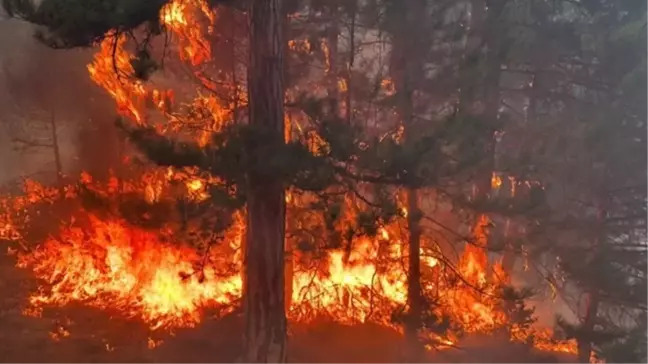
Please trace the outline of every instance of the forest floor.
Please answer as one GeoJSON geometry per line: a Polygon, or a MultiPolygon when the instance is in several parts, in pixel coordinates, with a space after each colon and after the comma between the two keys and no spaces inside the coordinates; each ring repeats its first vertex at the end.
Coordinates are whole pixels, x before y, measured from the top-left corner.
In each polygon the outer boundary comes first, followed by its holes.
{"type": "MultiPolygon", "coordinates": [[[[234,315],[219,319],[206,319],[196,328],[176,330],[173,336],[150,331],[142,322],[132,319],[126,319],[117,314],[78,305],[45,310],[41,317],[26,316],[22,313],[29,295],[36,287],[36,281],[29,271],[16,268],[14,259],[1,252],[0,257],[0,362],[234,362],[241,352],[241,318],[234,315]]],[[[402,340],[399,334],[391,330],[372,325],[345,326],[330,323],[314,325],[290,327],[292,334],[289,341],[290,362],[402,362],[401,355],[402,340]]],[[[423,361],[432,362],[538,362],[538,357],[526,357],[524,353],[496,344],[487,339],[477,339],[472,349],[431,352],[423,361]]]]}
{"type": "MultiPolygon", "coordinates": [[[[206,318],[197,328],[176,330],[172,336],[167,333],[152,332],[141,322],[124,318],[119,315],[78,305],[44,310],[41,317],[28,316],[23,314],[30,293],[36,289],[37,283],[29,271],[15,267],[15,259],[3,253],[0,254],[0,364],[77,364],[107,364],[111,363],[130,364],[221,364],[234,363],[240,352],[241,325],[240,319],[233,317],[218,320],[206,318]],[[161,342],[153,349],[149,348],[151,342],[161,342]]],[[[362,326],[344,329],[346,335],[339,335],[334,326],[323,325],[302,335],[304,328],[292,328],[301,331],[291,341],[291,363],[323,364],[395,363],[398,353],[398,334],[386,330],[362,326]],[[344,360],[332,359],[332,347],[337,354],[344,360]],[[380,330],[382,335],[374,336],[373,330],[380,330]]]]}

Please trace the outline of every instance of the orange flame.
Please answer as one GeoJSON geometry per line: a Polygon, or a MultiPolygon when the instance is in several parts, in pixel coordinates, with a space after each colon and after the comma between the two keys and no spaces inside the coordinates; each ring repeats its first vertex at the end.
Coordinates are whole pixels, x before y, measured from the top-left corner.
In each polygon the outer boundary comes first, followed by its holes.
{"type": "Polygon", "coordinates": [[[172,32],[178,35],[181,43],[180,47],[182,51],[180,55],[183,60],[188,60],[191,64],[195,66],[203,63],[211,57],[211,47],[209,42],[203,33],[201,28],[197,26],[197,21],[191,12],[197,10],[207,17],[211,25],[215,20],[216,14],[204,0],[176,0],[169,3],[162,8],[160,14],[160,19],[162,24],[167,26],[172,32]]]}
{"type": "MultiPolygon", "coordinates": [[[[103,220],[91,213],[61,231],[59,238],[50,238],[38,249],[20,256],[19,265],[33,270],[46,284],[29,299],[36,309],[48,304],[63,305],[73,301],[81,301],[98,308],[116,308],[128,316],[142,318],[154,328],[194,325],[200,321],[202,309],[209,307],[233,308],[242,292],[240,245],[243,228],[240,218],[226,234],[226,241],[213,248],[204,260],[196,249],[179,243],[168,243],[178,239],[164,231],[153,232],[130,226],[122,220],[103,220]]],[[[292,319],[306,321],[320,315],[326,315],[343,322],[361,322],[370,320],[393,326],[390,315],[407,304],[407,278],[403,235],[397,221],[379,229],[377,237],[353,238],[351,251],[340,249],[328,250],[323,259],[313,259],[305,253],[296,253],[289,315],[292,319]]],[[[422,270],[444,279],[426,281],[423,290],[438,292],[438,314],[450,317],[460,328],[444,337],[429,333],[438,342],[452,344],[457,342],[458,331],[473,332],[490,332],[507,323],[506,314],[499,309],[495,295],[499,284],[508,280],[499,263],[490,268],[486,254],[488,218],[480,215],[473,231],[473,240],[465,248],[456,267],[449,262],[422,253],[422,270]],[[447,271],[453,269],[459,281],[446,279],[447,271]],[[490,269],[498,279],[489,279],[490,269]]],[[[126,39],[107,37],[101,44],[92,64],[88,66],[90,77],[116,100],[119,113],[145,124],[144,102],[149,95],[142,83],[121,75],[132,75],[131,55],[124,49],[126,39]]],[[[212,58],[211,46],[205,34],[216,19],[216,14],[204,0],[173,0],[160,11],[160,22],[178,37],[180,58],[194,67],[212,58]],[[196,14],[202,14],[207,20],[206,28],[200,25],[196,14]]],[[[126,186],[126,190],[140,192],[150,204],[161,200],[170,180],[182,180],[190,198],[200,201],[209,197],[206,187],[214,181],[198,176],[197,171],[155,170],[142,177],[139,186],[126,186]]],[[[228,121],[229,110],[213,97],[198,94],[191,106],[208,111],[196,121],[201,127],[195,141],[204,146],[211,132],[219,130],[228,121]]],[[[24,196],[13,200],[8,210],[19,211],[28,205],[57,198],[58,192],[32,184],[24,196]]],[[[537,349],[576,352],[572,343],[551,342],[549,333],[535,333],[537,349]]],[[[0,217],[0,238],[20,239],[20,230],[13,217],[3,213],[0,217]]],[[[313,152],[326,147],[324,142],[316,133],[306,135],[313,152]]],[[[166,101],[160,92],[153,90],[149,96],[163,110],[166,101]]],[[[385,79],[381,85],[387,95],[393,92],[393,82],[385,79]]],[[[116,193],[117,181],[113,180],[105,191],[97,189],[102,194],[116,193]]],[[[95,188],[91,176],[84,174],[81,182],[89,188],[95,188]]],[[[513,331],[512,339],[523,340],[530,334],[513,331]]],[[[500,176],[493,175],[493,188],[501,186],[500,176]]],[[[338,85],[341,91],[348,91],[346,82],[341,78],[338,85]]],[[[297,198],[287,194],[287,203],[298,204],[297,198]]],[[[307,47],[294,41],[290,46],[294,48],[307,47]]],[[[166,114],[171,119],[182,119],[177,115],[166,114]]],[[[75,194],[70,189],[68,197],[73,198],[75,194]]],[[[201,78],[204,84],[212,82],[201,78]]]]}
{"type": "Polygon", "coordinates": [[[132,118],[136,121],[141,123],[144,120],[140,110],[142,101],[146,95],[146,91],[141,82],[131,79],[133,72],[133,68],[131,62],[133,58],[124,48],[126,40],[126,36],[120,36],[118,39],[113,36],[108,36],[101,42],[99,51],[95,54],[93,62],[87,67],[92,80],[107,91],[115,100],[117,104],[119,113],[132,118]]]}
{"type": "MultiPolygon", "coordinates": [[[[174,238],[165,229],[153,232],[130,226],[121,220],[102,220],[96,216],[89,214],[80,218],[70,227],[63,229],[59,238],[49,238],[40,248],[19,256],[19,266],[31,269],[45,283],[30,299],[32,307],[25,311],[36,313],[47,304],[63,305],[78,300],[94,307],[118,309],[127,316],[143,318],[154,329],[165,327],[192,326],[200,322],[203,308],[217,307],[227,311],[234,307],[242,291],[240,245],[243,228],[241,219],[225,234],[227,241],[214,248],[204,262],[195,249],[185,245],[168,243],[174,238]]],[[[380,228],[377,237],[355,239],[352,251],[330,250],[318,269],[309,268],[312,261],[297,253],[292,285],[292,303],[288,314],[293,320],[307,321],[323,314],[345,323],[372,321],[395,327],[389,316],[407,303],[407,276],[403,261],[403,243],[399,237],[400,229],[397,223],[380,228]]],[[[426,280],[424,290],[440,290],[437,314],[449,316],[465,332],[490,332],[506,324],[507,317],[498,307],[495,289],[497,285],[490,283],[487,274],[489,268],[484,248],[487,241],[488,218],[480,216],[474,228],[472,244],[467,245],[457,267],[464,283],[426,280]]],[[[549,331],[535,330],[526,332],[512,330],[512,339],[524,341],[532,334],[535,338],[534,347],[543,350],[575,353],[575,343],[553,340],[549,331]]],[[[16,199],[16,205],[23,206],[61,197],[56,190],[52,191],[29,182],[27,194],[16,199]]],[[[422,252],[422,269],[441,273],[448,265],[422,252]]],[[[451,332],[445,338],[429,332],[437,343],[457,343],[457,336],[451,332]]],[[[83,174],[82,181],[87,187],[105,194],[89,175],[83,174]]],[[[205,184],[200,180],[187,180],[188,190],[200,190],[205,184]]],[[[498,280],[504,283],[507,279],[499,264],[492,267],[498,280]]],[[[164,180],[175,176],[170,170],[159,175],[164,180]]],[[[124,189],[136,191],[135,186],[126,185],[124,189]]],[[[112,190],[110,181],[104,189],[112,190]]],[[[149,183],[156,179],[148,175],[149,183]]]]}
{"type": "Polygon", "coordinates": [[[90,215],[89,231],[76,227],[65,230],[59,240],[50,239],[39,249],[32,254],[22,255],[18,265],[29,268],[51,285],[51,289],[40,292],[31,297],[31,303],[37,306],[52,304],[63,305],[72,301],[81,301],[100,308],[115,307],[130,315],[140,315],[155,328],[168,325],[192,325],[199,321],[198,308],[213,304],[229,304],[240,294],[241,282],[238,276],[220,278],[212,268],[207,267],[204,272],[205,278],[203,283],[197,275],[187,275],[194,271],[193,265],[198,259],[194,250],[162,243],[158,234],[128,228],[116,221],[104,222],[90,215]]]}

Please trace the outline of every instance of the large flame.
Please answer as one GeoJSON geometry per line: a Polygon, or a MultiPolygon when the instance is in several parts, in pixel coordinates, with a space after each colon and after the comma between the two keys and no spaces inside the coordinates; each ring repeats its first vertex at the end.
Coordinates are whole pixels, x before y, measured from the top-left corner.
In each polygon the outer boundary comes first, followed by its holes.
{"type": "MultiPolygon", "coordinates": [[[[81,210],[70,224],[37,248],[19,256],[19,266],[30,269],[45,283],[30,299],[31,307],[25,312],[37,315],[46,305],[64,305],[71,302],[81,302],[94,307],[117,310],[130,317],[139,317],[148,323],[152,329],[193,326],[201,321],[204,308],[218,308],[224,311],[232,310],[239,301],[242,292],[240,247],[243,229],[241,217],[225,234],[226,239],[203,256],[193,247],[175,241],[172,232],[165,228],[155,232],[129,225],[125,220],[101,218],[81,210]]],[[[400,225],[394,223],[381,228],[375,238],[365,237],[354,239],[352,252],[341,249],[329,250],[323,259],[313,259],[296,252],[289,317],[294,320],[308,321],[324,315],[343,323],[372,321],[399,328],[391,319],[393,313],[404,307],[407,301],[407,277],[400,225]]],[[[489,270],[485,248],[488,218],[481,216],[473,229],[473,239],[466,247],[456,267],[421,252],[423,270],[441,276],[434,285],[430,279],[424,289],[439,291],[436,311],[439,316],[447,316],[464,332],[490,332],[507,325],[507,315],[499,308],[496,287],[507,279],[499,263],[489,270]],[[449,280],[442,274],[448,267],[459,271],[452,276],[461,277],[461,281],[449,280]]],[[[537,349],[574,353],[576,349],[573,342],[555,342],[547,330],[520,331],[512,328],[512,339],[523,341],[533,335],[537,349]]],[[[31,204],[60,198],[58,191],[30,182],[25,195],[10,201],[24,209],[31,204]]],[[[86,188],[108,196],[114,192],[114,180],[101,187],[86,174],[81,181],[86,188]]],[[[428,333],[437,343],[452,344],[459,339],[452,331],[441,337],[433,333],[428,333]]],[[[189,190],[199,190],[204,182],[193,180],[186,183],[189,190]]],[[[166,172],[161,174],[163,188],[170,175],[166,172]]],[[[75,192],[70,188],[67,198],[76,198],[75,192]]],[[[125,183],[125,190],[139,191],[125,183]]],[[[145,180],[153,180],[150,174],[145,180]]],[[[146,196],[146,188],[141,193],[146,196]]]]}
{"type": "MultiPolygon", "coordinates": [[[[205,256],[164,230],[154,232],[129,225],[126,221],[86,213],[39,247],[20,256],[18,265],[32,270],[45,284],[29,300],[36,309],[50,304],[63,305],[77,300],[95,307],[117,309],[129,316],[144,319],[152,328],[190,326],[200,322],[203,309],[216,307],[228,310],[236,305],[242,292],[240,247],[243,228],[240,218],[227,233],[225,241],[212,248],[205,256]]],[[[403,309],[407,303],[407,278],[404,234],[398,222],[379,228],[377,236],[356,238],[351,242],[352,250],[328,249],[323,257],[314,258],[305,253],[295,253],[289,314],[291,319],[305,321],[324,315],[347,323],[371,321],[398,327],[391,319],[394,312],[403,309]]],[[[438,342],[449,344],[455,343],[459,332],[490,332],[506,325],[507,317],[498,305],[497,288],[508,280],[500,265],[489,266],[486,252],[488,219],[481,215],[475,225],[472,236],[456,265],[421,249],[422,272],[439,278],[426,280],[424,291],[437,292],[436,314],[450,318],[459,327],[442,338],[430,333],[438,342]]],[[[131,78],[133,57],[126,50],[126,39],[107,36],[88,68],[91,78],[115,99],[120,113],[141,124],[147,123],[145,102],[152,99],[159,109],[171,100],[172,93],[147,89],[143,83],[131,78]]],[[[160,22],[178,37],[179,57],[193,67],[199,65],[213,57],[205,32],[210,32],[216,15],[203,0],[176,0],[167,4],[160,13],[160,22]],[[198,26],[201,13],[207,26],[198,26]]],[[[182,180],[191,199],[200,201],[208,198],[207,184],[215,182],[190,170],[179,171],[167,169],[144,175],[138,190],[150,204],[160,200],[170,180],[182,180]]],[[[231,110],[212,96],[198,95],[190,104],[207,111],[207,116],[197,120],[203,126],[195,138],[203,146],[210,132],[217,130],[226,123],[231,110]]],[[[32,183],[23,197],[4,200],[3,211],[24,211],[28,205],[57,198],[61,195],[32,183]]],[[[538,349],[575,352],[574,343],[553,343],[549,331],[513,331],[511,339],[524,340],[533,334],[538,349]]],[[[22,236],[13,213],[0,214],[0,239],[20,240],[22,236]]],[[[309,135],[315,152],[323,141],[316,135],[309,135]]],[[[88,187],[93,187],[92,179],[84,174],[81,181],[88,187]]],[[[388,92],[393,93],[393,84],[387,79],[382,85],[388,92]]],[[[492,187],[499,188],[502,180],[494,175],[492,187]]],[[[168,120],[179,121],[180,117],[165,111],[168,120]]],[[[112,180],[106,188],[112,193],[118,183],[112,180]]],[[[196,72],[199,81],[204,84],[210,82],[196,72]]],[[[68,197],[76,197],[70,187],[68,197]]],[[[289,196],[289,203],[297,203],[289,196]]]]}
{"type": "Polygon", "coordinates": [[[241,281],[238,275],[225,277],[219,276],[212,266],[204,267],[200,274],[192,274],[195,270],[194,264],[198,261],[196,250],[161,242],[159,234],[128,227],[118,221],[103,221],[90,214],[87,228],[75,227],[64,230],[59,239],[50,239],[35,252],[21,256],[19,265],[30,268],[48,283],[48,289],[31,296],[31,303],[37,306],[44,304],[56,304],[61,305],[74,301],[81,301],[100,308],[119,308],[126,314],[140,316],[155,328],[168,325],[191,325],[199,321],[199,308],[221,304],[229,304],[240,295],[241,281]]]}

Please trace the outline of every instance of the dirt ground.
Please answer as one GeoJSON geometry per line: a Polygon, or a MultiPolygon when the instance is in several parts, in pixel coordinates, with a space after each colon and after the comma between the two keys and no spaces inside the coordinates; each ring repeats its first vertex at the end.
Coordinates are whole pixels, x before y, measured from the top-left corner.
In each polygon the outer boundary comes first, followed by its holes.
{"type": "Polygon", "coordinates": [[[23,315],[29,293],[33,291],[37,283],[29,271],[14,267],[14,259],[1,253],[0,258],[0,353],[0,361],[7,362],[148,362],[229,361],[234,360],[237,350],[233,346],[231,330],[208,329],[208,325],[192,330],[183,330],[176,333],[176,337],[150,331],[143,323],[132,319],[125,319],[119,315],[78,305],[44,310],[42,316],[37,318],[23,315]],[[163,340],[162,344],[153,349],[149,349],[149,340],[156,341],[163,340]]]}
{"type": "MultiPolygon", "coordinates": [[[[125,319],[117,314],[81,306],[70,306],[48,309],[38,318],[23,315],[27,297],[36,286],[36,282],[29,272],[15,267],[13,257],[6,256],[3,249],[0,258],[0,361],[5,362],[234,362],[241,352],[241,318],[236,316],[215,319],[207,317],[202,324],[195,328],[177,330],[171,335],[167,333],[151,332],[143,323],[133,319],[125,319]]],[[[292,327],[289,342],[290,362],[402,362],[400,335],[390,330],[372,325],[344,326],[331,323],[292,327]]],[[[558,362],[548,357],[529,356],[525,351],[478,339],[471,348],[430,353],[424,362],[558,362]]]]}

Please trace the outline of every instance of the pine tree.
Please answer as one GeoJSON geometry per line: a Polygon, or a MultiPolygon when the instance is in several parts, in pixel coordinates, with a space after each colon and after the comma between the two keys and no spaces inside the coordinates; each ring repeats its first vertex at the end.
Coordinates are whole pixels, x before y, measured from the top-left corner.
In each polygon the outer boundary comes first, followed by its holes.
{"type": "MultiPolygon", "coordinates": [[[[260,168],[249,172],[246,179],[247,201],[247,237],[245,253],[245,290],[244,295],[246,351],[246,359],[251,362],[283,362],[287,361],[286,334],[287,329],[284,298],[284,261],[285,197],[283,181],[270,170],[260,168]]],[[[249,9],[250,39],[250,61],[248,67],[249,125],[265,132],[263,138],[258,140],[259,144],[244,152],[257,157],[270,153],[275,146],[284,142],[284,120],[283,53],[284,45],[282,0],[269,0],[252,2],[249,9]]],[[[260,163],[266,162],[261,159],[253,162],[260,163]]]]}
{"type": "MultiPolygon", "coordinates": [[[[590,298],[578,325],[562,322],[565,332],[579,341],[580,360],[588,360],[592,350],[610,360],[643,358],[639,346],[645,339],[645,325],[619,325],[620,312],[626,310],[636,319],[645,313],[645,214],[645,35],[645,4],[634,2],[509,1],[431,2],[422,0],[350,2],[322,0],[307,5],[277,0],[251,2],[248,121],[236,111],[235,122],[214,134],[206,147],[156,134],[156,130],[121,124],[131,140],[154,164],[177,167],[192,166],[221,179],[224,185],[212,187],[211,207],[218,206],[223,216],[247,206],[246,283],[246,336],[249,361],[286,361],[286,331],[284,283],[284,241],[306,252],[321,248],[342,248],[351,251],[353,237],[377,235],[380,226],[402,218],[394,191],[405,189],[409,246],[409,282],[406,333],[413,343],[419,329],[449,326],[429,309],[435,297],[421,289],[420,248],[430,248],[449,229],[453,242],[471,239],[459,231],[482,213],[493,217],[509,261],[524,248],[532,265],[558,256],[554,285],[560,275],[590,298]],[[380,33],[371,40],[380,43],[391,37],[389,81],[383,77],[387,72],[361,57],[367,33],[380,33]],[[290,217],[305,223],[306,234],[285,223],[285,190],[309,203],[291,205],[290,217]],[[448,228],[423,196],[437,204],[451,205],[453,226],[448,228]],[[356,221],[340,223],[346,207],[340,196],[350,196],[358,207],[356,221]],[[301,115],[311,123],[293,129],[284,141],[284,113],[291,118],[301,115]],[[291,92],[303,83],[323,81],[326,95],[291,92]],[[283,15],[298,11],[323,10],[302,23],[286,21],[283,15]],[[317,61],[328,65],[323,73],[313,76],[308,66],[317,61]],[[500,189],[491,190],[492,172],[500,178],[500,189]],[[392,81],[394,93],[383,90],[392,81]],[[310,46],[296,46],[298,40],[310,46]]],[[[52,47],[88,46],[102,38],[110,28],[122,33],[138,28],[151,35],[161,33],[156,14],[165,2],[45,0],[38,8],[23,0],[4,0],[7,11],[47,28],[39,37],[52,47]]],[[[504,289],[502,307],[523,326],[529,324],[530,313],[519,294],[504,289]]],[[[147,77],[154,68],[147,56],[148,37],[140,45],[139,76],[147,77]]],[[[498,249],[493,238],[485,249],[498,249]]]]}
{"type": "MultiPolygon", "coordinates": [[[[604,1],[578,5],[563,3],[557,8],[541,1],[532,3],[531,14],[536,20],[533,29],[535,39],[543,42],[553,52],[543,51],[543,57],[524,58],[525,52],[516,53],[517,72],[532,74],[531,87],[522,89],[528,99],[527,124],[505,137],[524,141],[506,151],[507,166],[541,182],[548,202],[544,211],[528,217],[531,223],[526,225],[527,248],[532,256],[554,256],[560,259],[556,272],[549,277],[555,284],[562,273],[571,288],[564,287],[560,294],[583,293],[585,300],[573,303],[580,322],[575,324],[560,320],[567,333],[579,341],[579,361],[589,361],[592,350],[601,358],[617,343],[641,342],[645,337],[628,341],[629,332],[636,333],[636,324],[621,323],[645,313],[645,289],[637,289],[645,283],[646,246],[636,235],[645,231],[645,188],[636,186],[645,186],[645,110],[640,110],[637,98],[645,94],[645,78],[637,73],[645,63],[645,53],[637,50],[645,48],[645,35],[637,30],[645,25],[645,3],[633,2],[621,4],[604,1]],[[616,62],[613,55],[625,52],[624,62],[616,62]],[[523,169],[518,165],[523,157],[527,164],[523,169]],[[619,82],[631,79],[644,81],[635,83],[619,82]]],[[[636,346],[631,352],[641,355],[636,346]]]]}
{"type": "MultiPolygon", "coordinates": [[[[387,16],[396,24],[392,27],[393,37],[391,71],[394,82],[397,102],[396,108],[404,134],[405,143],[410,142],[417,136],[412,131],[415,120],[414,95],[420,86],[416,81],[423,70],[423,61],[421,51],[427,45],[421,42],[425,34],[420,28],[425,24],[427,8],[426,0],[409,2],[403,4],[387,3],[387,16]]],[[[416,186],[406,186],[407,212],[407,223],[409,239],[408,244],[408,302],[409,310],[405,328],[406,337],[412,347],[410,354],[414,360],[419,354],[417,350],[418,340],[418,332],[421,326],[422,312],[421,271],[420,265],[421,233],[420,221],[422,213],[419,207],[419,194],[416,186]]],[[[409,170],[404,173],[416,172],[409,170]]]]}

